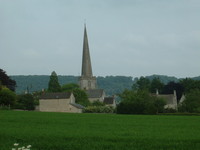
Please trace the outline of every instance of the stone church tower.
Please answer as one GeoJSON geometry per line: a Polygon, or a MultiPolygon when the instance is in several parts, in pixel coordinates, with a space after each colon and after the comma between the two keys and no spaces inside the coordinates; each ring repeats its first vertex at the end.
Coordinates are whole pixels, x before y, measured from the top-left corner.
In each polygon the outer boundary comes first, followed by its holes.
{"type": "Polygon", "coordinates": [[[82,64],[82,70],[81,77],[79,79],[79,85],[81,89],[87,90],[96,89],[97,87],[96,77],[94,76],[93,76],[92,72],[92,68],[90,56],[88,40],[86,28],[86,26],[85,24],[84,31],[83,47],[82,64]]]}

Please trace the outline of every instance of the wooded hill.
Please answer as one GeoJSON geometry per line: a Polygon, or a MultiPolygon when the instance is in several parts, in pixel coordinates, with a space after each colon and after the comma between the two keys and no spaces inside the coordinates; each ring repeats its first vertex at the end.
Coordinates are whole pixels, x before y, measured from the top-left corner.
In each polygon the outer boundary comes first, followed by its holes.
{"type": "MultiPolygon", "coordinates": [[[[133,79],[132,77],[124,76],[110,76],[102,77],[100,75],[97,79],[98,88],[104,89],[106,93],[106,94],[111,96],[115,94],[121,93],[124,89],[131,89],[132,85],[136,82],[138,78],[133,79]]],[[[47,75],[18,75],[14,76],[10,76],[11,78],[12,79],[16,81],[17,85],[16,89],[16,93],[20,94],[23,93],[28,90],[30,92],[40,91],[43,89],[47,89],[49,80],[49,76],[47,75]]],[[[76,76],[62,76],[58,75],[58,77],[60,85],[62,85],[70,83],[78,83],[78,77],[76,76]]],[[[175,77],[171,77],[162,75],[150,75],[152,76],[147,76],[145,77],[151,80],[156,77],[160,77],[159,78],[164,84],[166,84],[171,81],[177,82],[180,80],[179,79],[175,77]]],[[[195,77],[191,79],[197,80],[200,80],[200,76],[199,77],[195,77]]]]}

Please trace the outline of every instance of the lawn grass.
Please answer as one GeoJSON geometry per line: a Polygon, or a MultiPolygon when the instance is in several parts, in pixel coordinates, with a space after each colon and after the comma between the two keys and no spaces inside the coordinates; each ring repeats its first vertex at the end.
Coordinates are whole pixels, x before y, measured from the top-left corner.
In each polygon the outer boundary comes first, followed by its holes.
{"type": "Polygon", "coordinates": [[[0,111],[0,150],[11,150],[13,143],[20,143],[21,146],[32,145],[32,150],[200,150],[200,116],[182,116],[148,115],[127,115],[105,114],[80,114],[58,113],[35,112],[19,111],[0,111]]]}

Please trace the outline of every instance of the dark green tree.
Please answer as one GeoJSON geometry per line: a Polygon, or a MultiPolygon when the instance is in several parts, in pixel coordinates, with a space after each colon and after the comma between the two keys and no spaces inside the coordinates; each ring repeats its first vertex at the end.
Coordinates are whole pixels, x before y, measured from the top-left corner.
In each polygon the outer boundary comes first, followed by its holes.
{"type": "Polygon", "coordinates": [[[74,90],[79,88],[79,85],[74,83],[70,83],[68,84],[64,84],[61,88],[62,91],[68,92],[72,92],[74,90]]]}
{"type": "Polygon", "coordinates": [[[151,95],[147,90],[136,90],[138,91],[130,90],[126,90],[121,94],[118,96],[121,98],[121,102],[117,107],[117,113],[128,114],[155,114],[163,111],[164,109],[164,104],[165,106],[164,100],[163,100],[151,95]]]}
{"type": "Polygon", "coordinates": [[[142,76],[143,77],[139,77],[141,78],[135,82],[137,83],[133,84],[132,89],[135,90],[145,90],[149,91],[150,89],[150,83],[151,83],[149,79],[142,76]]]}
{"type": "Polygon", "coordinates": [[[25,94],[23,95],[18,95],[17,97],[17,101],[16,108],[26,110],[34,110],[35,108],[35,103],[33,95],[29,94],[25,94]]]}
{"type": "Polygon", "coordinates": [[[194,89],[196,90],[192,90],[186,94],[186,97],[185,102],[184,100],[182,104],[180,104],[179,111],[187,112],[196,113],[200,113],[200,90],[198,89],[194,89]]]}
{"type": "Polygon", "coordinates": [[[0,92],[0,105],[3,106],[11,106],[11,107],[15,104],[16,100],[16,96],[14,92],[7,88],[2,88],[2,90],[0,92]]]}
{"type": "Polygon", "coordinates": [[[76,103],[80,104],[84,106],[86,106],[90,105],[90,103],[88,99],[88,97],[85,91],[80,89],[79,86],[79,85],[72,83],[68,84],[66,84],[61,87],[63,93],[64,92],[72,92],[74,95],[76,103]]]}
{"type": "Polygon", "coordinates": [[[175,89],[176,92],[178,101],[179,101],[183,94],[184,88],[183,90],[183,86],[179,83],[174,82],[170,82],[166,85],[164,85],[162,92],[164,94],[173,94],[175,89]]]}
{"type": "Polygon", "coordinates": [[[198,89],[200,90],[200,81],[198,80],[194,80],[190,78],[184,78],[186,79],[182,79],[180,82],[180,83],[184,89],[184,92],[185,94],[190,92],[191,90],[198,89]]]}
{"type": "Polygon", "coordinates": [[[164,106],[166,105],[166,101],[164,99],[156,97],[154,97],[153,102],[156,109],[156,113],[163,113],[164,111],[164,106]]]}
{"type": "Polygon", "coordinates": [[[0,69],[0,84],[1,84],[5,86],[11,90],[11,91],[15,91],[16,84],[15,80],[10,79],[10,78],[6,73],[4,70],[0,69]]]}
{"type": "Polygon", "coordinates": [[[159,93],[161,93],[164,85],[159,78],[154,78],[151,82],[150,89],[151,93],[156,93],[156,91],[157,89],[159,93]]]}
{"type": "Polygon", "coordinates": [[[78,88],[77,88],[73,90],[73,92],[76,102],[77,103],[84,106],[89,106],[90,104],[89,99],[88,101],[88,97],[84,90],[82,90],[78,88]]]}
{"type": "Polygon", "coordinates": [[[61,87],[58,81],[58,79],[57,75],[55,71],[54,70],[51,74],[50,79],[48,85],[48,92],[61,92],[61,87]]]}

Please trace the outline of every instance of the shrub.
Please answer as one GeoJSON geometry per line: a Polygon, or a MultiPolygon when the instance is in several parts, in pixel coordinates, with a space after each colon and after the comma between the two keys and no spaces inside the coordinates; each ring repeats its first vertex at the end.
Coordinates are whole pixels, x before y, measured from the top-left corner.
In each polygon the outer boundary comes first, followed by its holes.
{"type": "Polygon", "coordinates": [[[34,110],[35,108],[35,104],[34,97],[30,94],[25,94],[23,95],[18,95],[17,100],[17,104],[16,102],[15,108],[19,109],[28,110],[34,110]]]}
{"type": "Polygon", "coordinates": [[[200,90],[196,89],[197,90],[193,90],[188,93],[187,93],[185,101],[179,105],[178,110],[181,112],[185,112],[196,113],[200,113],[200,90]]]}
{"type": "Polygon", "coordinates": [[[153,96],[147,91],[141,91],[143,90],[135,91],[131,91],[125,90],[122,94],[118,95],[121,97],[122,101],[117,107],[117,113],[122,114],[156,114],[162,112],[163,112],[164,108],[165,103],[166,104],[164,100],[155,96],[153,96]]]}
{"type": "Polygon", "coordinates": [[[172,108],[165,108],[164,111],[164,113],[176,113],[178,111],[172,108]]]}
{"type": "Polygon", "coordinates": [[[0,92],[0,105],[5,106],[10,106],[8,107],[12,106],[11,107],[15,104],[16,98],[16,97],[15,93],[10,90],[7,88],[3,88],[0,92]]]}
{"type": "Polygon", "coordinates": [[[89,106],[85,108],[84,112],[87,113],[113,113],[114,111],[113,107],[107,106],[89,106]]]}
{"type": "Polygon", "coordinates": [[[99,101],[99,100],[95,101],[90,105],[95,106],[105,106],[105,104],[104,103],[99,101]]]}

